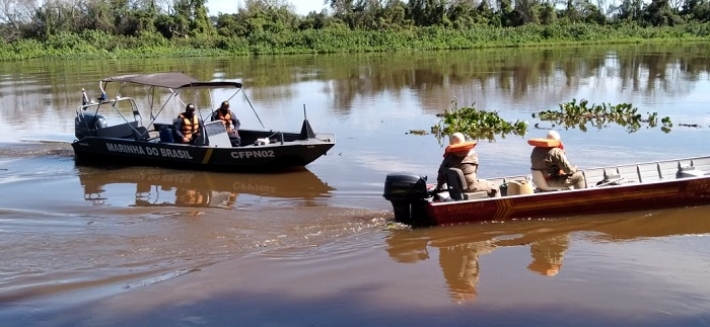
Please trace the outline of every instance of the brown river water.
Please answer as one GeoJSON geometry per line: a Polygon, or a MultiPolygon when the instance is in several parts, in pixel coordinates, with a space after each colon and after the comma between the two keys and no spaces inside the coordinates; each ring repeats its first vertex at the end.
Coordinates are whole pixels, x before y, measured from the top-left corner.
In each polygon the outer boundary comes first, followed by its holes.
{"type": "MultiPolygon", "coordinates": [[[[0,326],[237,326],[393,326],[551,326],[710,326],[710,206],[592,216],[583,214],[564,218],[463,225],[413,230],[394,223],[390,204],[382,198],[384,176],[391,171],[412,171],[433,177],[444,149],[433,135],[408,135],[409,130],[428,129],[440,120],[435,115],[455,103],[497,111],[506,120],[522,119],[530,122],[529,134],[478,143],[482,178],[529,172],[529,137],[542,137],[551,124],[537,121],[530,115],[578,98],[595,103],[633,103],[641,111],[670,117],[675,125],[668,134],[655,127],[632,132],[612,124],[599,129],[559,128],[570,160],[581,168],[708,155],[710,128],[710,46],[686,45],[484,50],[479,51],[213,59],[208,58],[0,63],[0,326]],[[201,79],[241,80],[259,118],[239,95],[230,101],[245,128],[260,128],[260,119],[269,130],[299,131],[304,105],[314,131],[337,134],[337,144],[328,154],[300,171],[275,174],[229,174],[141,167],[77,167],[69,144],[74,138],[73,121],[83,88],[97,97],[99,78],[115,75],[179,70],[201,79]]],[[[136,87],[123,91],[146,105],[145,89],[136,87]]],[[[183,109],[174,102],[162,113],[167,121],[183,109]]],[[[216,93],[215,102],[229,95],[216,93]]]]}

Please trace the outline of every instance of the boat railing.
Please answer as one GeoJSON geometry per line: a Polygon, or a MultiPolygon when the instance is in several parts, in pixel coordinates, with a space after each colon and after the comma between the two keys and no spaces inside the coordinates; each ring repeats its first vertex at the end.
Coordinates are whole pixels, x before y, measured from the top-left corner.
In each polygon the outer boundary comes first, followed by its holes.
{"type": "MultiPolygon", "coordinates": [[[[84,112],[92,109],[94,117],[100,117],[98,113],[102,106],[111,106],[124,123],[112,124],[106,127],[96,128],[95,132],[97,137],[114,137],[121,138],[134,137],[137,141],[149,139],[148,129],[143,126],[143,119],[136,102],[132,97],[125,97],[117,96],[113,99],[100,98],[98,102],[90,101],[84,94],[85,99],[77,109],[77,116],[84,116],[84,112]],[[131,121],[125,117],[118,105],[120,103],[128,103],[129,107],[134,119],[131,121]]],[[[84,128],[93,129],[96,127],[88,125],[84,128]]],[[[86,125],[87,120],[82,118],[86,125]]]]}
{"type": "Polygon", "coordinates": [[[675,179],[692,175],[697,175],[702,176],[706,174],[710,174],[710,157],[695,158],[648,163],[625,165],[612,167],[588,169],[582,171],[586,180],[588,187],[602,186],[635,183],[644,183],[657,182],[675,179]],[[616,183],[609,183],[613,180],[617,180],[616,183]],[[689,173],[692,169],[695,173],[689,173]]]}
{"type": "MultiPolygon", "coordinates": [[[[625,185],[637,183],[649,183],[666,181],[689,177],[710,176],[710,156],[704,157],[690,158],[686,159],[644,163],[585,169],[581,170],[586,182],[587,188],[607,187],[618,185],[625,185]]],[[[513,181],[519,181],[523,180],[530,181],[530,175],[517,175],[494,178],[486,178],[485,181],[497,186],[503,186],[508,184],[513,181]]]]}
{"type": "Polygon", "coordinates": [[[276,131],[266,137],[266,139],[271,140],[273,136],[274,137],[278,137],[278,140],[281,144],[282,146],[285,142],[284,132],[276,131]]]}
{"type": "Polygon", "coordinates": [[[658,168],[660,177],[664,180],[669,179],[675,179],[680,168],[680,167],[689,165],[690,161],[686,159],[687,164],[684,164],[680,161],[667,161],[658,163],[658,168]]]}
{"type": "Polygon", "coordinates": [[[707,173],[710,173],[710,157],[705,157],[701,158],[695,158],[691,159],[691,166],[696,167],[696,169],[698,169],[707,173]]]}

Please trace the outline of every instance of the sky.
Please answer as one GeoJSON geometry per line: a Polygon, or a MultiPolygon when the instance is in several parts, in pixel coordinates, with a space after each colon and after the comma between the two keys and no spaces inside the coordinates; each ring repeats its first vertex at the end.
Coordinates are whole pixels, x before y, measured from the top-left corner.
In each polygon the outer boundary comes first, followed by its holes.
{"type": "MultiPolygon", "coordinates": [[[[207,5],[210,15],[216,15],[220,12],[225,13],[235,13],[240,6],[244,6],[244,0],[208,0],[207,5]]],[[[301,15],[305,15],[312,11],[320,12],[325,6],[323,0],[287,0],[295,6],[295,12],[301,15]]]]}

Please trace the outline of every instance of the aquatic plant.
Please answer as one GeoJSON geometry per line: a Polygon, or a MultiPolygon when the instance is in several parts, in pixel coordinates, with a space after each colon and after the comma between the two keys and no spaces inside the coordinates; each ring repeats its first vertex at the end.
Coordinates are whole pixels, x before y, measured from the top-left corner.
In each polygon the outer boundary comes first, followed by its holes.
{"type": "Polygon", "coordinates": [[[482,110],[476,108],[474,104],[470,107],[456,108],[446,110],[441,114],[436,115],[442,118],[437,124],[431,127],[431,133],[435,135],[440,140],[446,135],[450,135],[456,132],[460,132],[474,139],[486,139],[492,142],[498,134],[503,138],[507,135],[513,135],[524,136],[527,130],[527,122],[517,120],[514,122],[506,121],[499,116],[498,112],[482,110]]]}
{"type": "MultiPolygon", "coordinates": [[[[638,108],[629,103],[623,103],[615,105],[603,103],[599,105],[592,104],[590,105],[588,100],[582,99],[578,104],[576,98],[570,102],[559,104],[559,111],[550,110],[533,113],[532,117],[558,125],[567,129],[576,127],[585,132],[587,131],[587,124],[600,129],[606,127],[612,123],[626,128],[627,132],[632,133],[638,131],[644,123],[649,128],[655,128],[658,124],[658,114],[655,112],[649,113],[645,116],[639,113],[638,108]]],[[[667,133],[670,131],[673,125],[669,117],[665,117],[661,119],[661,130],[667,133]]]]}
{"type": "Polygon", "coordinates": [[[404,134],[424,135],[426,135],[429,133],[425,130],[421,129],[413,129],[408,132],[404,134]]]}

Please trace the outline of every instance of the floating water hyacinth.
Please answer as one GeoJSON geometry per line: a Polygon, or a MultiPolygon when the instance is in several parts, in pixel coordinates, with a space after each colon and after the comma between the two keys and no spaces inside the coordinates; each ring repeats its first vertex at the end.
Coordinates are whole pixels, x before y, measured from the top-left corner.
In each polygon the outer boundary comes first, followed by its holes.
{"type": "MultiPolygon", "coordinates": [[[[639,113],[637,108],[629,103],[623,103],[615,105],[602,103],[601,105],[589,104],[588,100],[582,99],[578,104],[575,98],[570,102],[559,104],[559,111],[554,111],[550,110],[533,113],[533,118],[537,118],[542,121],[551,122],[566,129],[578,127],[581,131],[587,131],[587,124],[600,129],[606,127],[610,124],[616,124],[626,128],[628,133],[632,133],[637,131],[645,124],[650,128],[655,128],[658,124],[658,114],[655,112],[649,113],[645,116],[639,113]]],[[[669,117],[665,117],[661,119],[661,131],[669,133],[673,125],[669,117]]]]}
{"type": "Polygon", "coordinates": [[[503,138],[507,135],[513,135],[524,136],[527,130],[527,122],[517,120],[514,122],[506,121],[499,116],[498,112],[482,110],[472,107],[454,108],[445,110],[443,114],[437,114],[437,116],[442,118],[437,124],[431,127],[431,133],[437,136],[440,140],[446,135],[450,135],[456,132],[460,132],[474,139],[486,139],[490,141],[494,141],[497,135],[503,138]]]}
{"type": "MultiPolygon", "coordinates": [[[[550,110],[533,113],[532,117],[538,119],[542,122],[550,122],[552,126],[548,127],[542,127],[539,122],[534,124],[535,128],[548,128],[558,126],[568,129],[577,128],[585,133],[590,125],[599,129],[615,124],[626,128],[627,132],[632,133],[637,131],[643,127],[652,128],[659,126],[659,118],[656,112],[643,114],[639,114],[639,109],[629,103],[590,105],[588,100],[582,99],[578,104],[576,98],[569,102],[559,104],[559,110],[550,110]]],[[[463,133],[473,139],[485,139],[493,142],[498,135],[503,139],[507,135],[513,135],[524,136],[527,132],[528,126],[527,122],[517,120],[513,122],[502,119],[497,112],[478,109],[474,105],[470,107],[456,108],[454,101],[454,108],[446,110],[442,113],[436,115],[442,119],[435,125],[431,127],[431,132],[441,141],[444,136],[459,132],[463,133]]],[[[660,129],[666,133],[670,132],[673,125],[669,117],[660,118],[660,129]]],[[[408,134],[424,135],[428,134],[422,130],[410,130],[408,134]]],[[[680,124],[680,126],[700,126],[685,124],[680,124]]]]}

